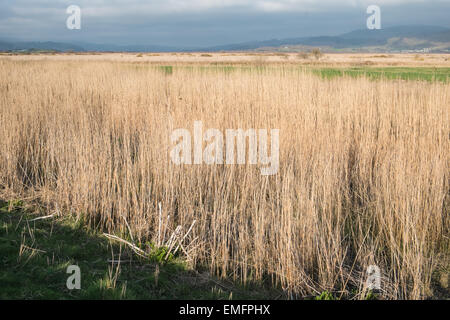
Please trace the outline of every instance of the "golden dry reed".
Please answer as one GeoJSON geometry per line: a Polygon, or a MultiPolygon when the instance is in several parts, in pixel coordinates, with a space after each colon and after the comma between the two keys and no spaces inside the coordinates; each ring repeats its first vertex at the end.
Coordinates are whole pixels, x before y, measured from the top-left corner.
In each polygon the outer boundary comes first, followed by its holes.
{"type": "Polygon", "coordinates": [[[431,277],[435,269],[449,262],[449,237],[450,89],[448,84],[438,83],[340,78],[325,80],[293,66],[226,68],[192,66],[170,69],[153,65],[99,61],[14,61],[0,60],[0,192],[35,198],[46,205],[87,220],[92,225],[117,234],[126,234],[128,222],[135,239],[158,241],[158,202],[162,203],[162,221],[170,231],[178,225],[188,228],[196,219],[196,225],[187,239],[192,266],[207,266],[213,274],[246,282],[264,280],[281,287],[292,297],[316,294],[326,290],[344,294],[351,291],[366,292],[367,266],[376,264],[382,272],[382,295],[387,298],[421,299],[432,295],[431,277]],[[177,127],[192,130],[194,121],[202,121],[204,128],[231,129],[280,129],[280,167],[277,175],[261,176],[259,165],[174,165],[170,159],[170,135],[177,127]]]}

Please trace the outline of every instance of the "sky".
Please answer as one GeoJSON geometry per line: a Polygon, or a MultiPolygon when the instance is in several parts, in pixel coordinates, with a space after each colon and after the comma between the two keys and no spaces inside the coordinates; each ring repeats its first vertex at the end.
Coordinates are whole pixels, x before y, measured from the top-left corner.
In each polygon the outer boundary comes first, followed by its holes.
{"type": "Polygon", "coordinates": [[[369,5],[379,5],[381,12],[381,28],[403,25],[432,25],[450,27],[450,0],[249,0],[80,0],[0,0],[0,39],[10,39],[26,41],[57,41],[71,43],[79,43],[83,42],[128,45],[152,45],[198,47],[252,41],[323,35],[336,35],[358,29],[366,28],[366,21],[369,15],[365,12],[369,5]],[[71,5],[78,5],[81,10],[81,30],[69,30],[65,24],[69,16],[65,10],[71,5]]]}

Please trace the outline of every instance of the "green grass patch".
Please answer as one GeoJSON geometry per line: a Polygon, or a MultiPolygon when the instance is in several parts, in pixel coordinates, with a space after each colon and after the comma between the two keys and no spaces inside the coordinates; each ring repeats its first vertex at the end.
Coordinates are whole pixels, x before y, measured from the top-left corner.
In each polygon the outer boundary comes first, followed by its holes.
{"type": "Polygon", "coordinates": [[[366,77],[372,80],[388,79],[389,80],[409,80],[426,81],[430,82],[437,81],[447,83],[450,77],[450,68],[436,68],[418,67],[414,68],[410,67],[384,67],[380,68],[374,67],[354,67],[352,68],[321,68],[313,69],[312,72],[326,79],[331,79],[337,77],[347,76],[354,77],[366,77]]]}
{"type": "MultiPolygon", "coordinates": [[[[297,66],[288,67],[284,66],[282,68],[286,70],[293,70],[310,71],[319,76],[325,79],[332,79],[338,77],[348,76],[353,78],[364,77],[373,80],[379,80],[383,79],[390,80],[400,80],[438,82],[448,83],[450,78],[450,68],[411,67],[364,67],[338,68],[312,67],[301,67],[299,70],[297,66]]],[[[172,75],[176,68],[178,69],[201,72],[213,72],[230,73],[236,71],[241,71],[255,73],[264,72],[270,70],[275,70],[280,67],[268,65],[228,65],[220,63],[213,63],[209,65],[187,66],[155,66],[144,64],[138,64],[134,63],[130,64],[136,68],[142,68],[155,67],[167,75],[172,75]]]]}
{"type": "Polygon", "coordinates": [[[325,291],[320,294],[320,295],[315,297],[315,300],[336,300],[332,293],[328,292],[329,291],[325,291]]]}
{"type": "Polygon", "coordinates": [[[161,66],[159,67],[163,72],[164,74],[168,75],[172,75],[173,73],[173,66],[161,66]]]}

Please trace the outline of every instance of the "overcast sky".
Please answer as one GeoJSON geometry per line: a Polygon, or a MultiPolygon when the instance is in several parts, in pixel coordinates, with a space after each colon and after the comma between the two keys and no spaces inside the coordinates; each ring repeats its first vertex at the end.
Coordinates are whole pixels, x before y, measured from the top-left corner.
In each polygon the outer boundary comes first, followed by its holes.
{"type": "Polygon", "coordinates": [[[85,42],[127,44],[148,44],[178,46],[208,46],[257,40],[322,35],[334,35],[366,27],[366,8],[373,3],[381,8],[382,28],[400,25],[434,25],[450,27],[450,0],[261,0],[78,0],[0,0],[0,39],[14,39],[40,41],[85,42]],[[70,5],[78,5],[81,9],[81,30],[68,30],[66,26],[67,15],[66,8],[70,5]]]}

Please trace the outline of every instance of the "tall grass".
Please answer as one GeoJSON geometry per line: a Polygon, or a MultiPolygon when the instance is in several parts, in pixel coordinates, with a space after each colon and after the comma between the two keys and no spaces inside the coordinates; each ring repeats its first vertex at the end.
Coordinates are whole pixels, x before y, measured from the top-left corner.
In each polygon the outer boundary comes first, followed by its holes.
{"type": "Polygon", "coordinates": [[[449,118],[450,86],[442,83],[377,81],[349,77],[326,79],[292,68],[259,68],[223,72],[217,69],[194,68],[170,70],[110,62],[68,61],[15,62],[2,60],[0,66],[0,192],[35,197],[50,207],[58,206],[61,212],[87,218],[92,225],[113,232],[126,232],[126,220],[135,238],[156,241],[158,236],[158,202],[162,203],[163,218],[173,230],[178,224],[187,227],[198,221],[188,240],[193,243],[189,256],[193,265],[207,266],[212,273],[244,281],[271,281],[296,297],[317,293],[327,290],[344,294],[352,290],[365,292],[366,266],[378,265],[382,272],[382,295],[388,298],[424,298],[430,295],[432,272],[449,257],[449,118]],[[172,165],[169,156],[171,131],[177,128],[191,129],[195,120],[203,121],[204,128],[230,129],[247,128],[280,129],[280,168],[276,176],[262,176],[257,165],[172,165]]]}

